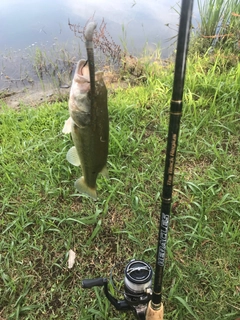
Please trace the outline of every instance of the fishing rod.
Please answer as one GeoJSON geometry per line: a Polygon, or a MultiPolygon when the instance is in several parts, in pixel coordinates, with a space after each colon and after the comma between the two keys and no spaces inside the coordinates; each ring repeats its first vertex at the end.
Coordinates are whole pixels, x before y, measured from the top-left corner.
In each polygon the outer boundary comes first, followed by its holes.
{"type": "MultiPolygon", "coordinates": [[[[159,234],[158,234],[156,258],[154,282],[152,290],[152,284],[153,270],[149,264],[143,261],[134,259],[128,262],[124,270],[124,291],[122,292],[124,299],[118,301],[109,291],[107,278],[86,279],[82,281],[82,288],[91,288],[97,286],[104,287],[104,292],[106,297],[117,310],[122,311],[133,311],[137,319],[144,320],[163,320],[163,314],[162,291],[165,259],[171,208],[174,172],[180,125],[180,121],[182,113],[182,102],[185,76],[187,55],[191,25],[191,20],[193,5],[193,0],[182,0],[180,18],[174,76],[172,97],[171,102],[168,135],[162,195],[160,215],[159,234]]],[[[114,285],[113,279],[111,279],[112,284],[114,285]]]]}
{"type": "Polygon", "coordinates": [[[180,121],[182,113],[182,102],[185,76],[187,55],[190,34],[193,5],[193,0],[182,0],[181,12],[177,46],[173,87],[172,100],[171,99],[169,126],[165,164],[161,209],[160,216],[160,226],[159,230],[157,252],[156,256],[155,275],[152,297],[151,301],[148,306],[146,319],[148,320],[163,319],[162,288],[165,258],[169,224],[172,198],[174,172],[176,157],[180,125],[180,121]],[[158,317],[162,312],[162,318],[158,317]]]}

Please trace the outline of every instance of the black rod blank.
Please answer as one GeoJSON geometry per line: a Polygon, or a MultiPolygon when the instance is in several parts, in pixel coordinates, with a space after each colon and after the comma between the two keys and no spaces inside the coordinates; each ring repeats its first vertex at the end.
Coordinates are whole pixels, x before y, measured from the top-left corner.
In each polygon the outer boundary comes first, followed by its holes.
{"type": "Polygon", "coordinates": [[[171,103],[167,147],[165,162],[165,166],[160,217],[160,222],[158,240],[156,260],[155,275],[153,292],[151,306],[155,310],[159,309],[162,301],[162,289],[164,265],[167,241],[168,229],[170,218],[170,214],[172,198],[173,180],[176,157],[180,124],[180,120],[182,112],[182,102],[186,65],[188,47],[191,24],[192,11],[193,5],[193,0],[182,0],[180,19],[175,66],[172,98],[171,103]]]}

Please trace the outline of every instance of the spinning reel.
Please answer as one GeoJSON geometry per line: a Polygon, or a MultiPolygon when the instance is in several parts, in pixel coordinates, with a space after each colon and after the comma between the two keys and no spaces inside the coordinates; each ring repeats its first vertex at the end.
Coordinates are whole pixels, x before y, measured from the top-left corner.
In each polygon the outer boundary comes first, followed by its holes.
{"type": "MultiPolygon", "coordinates": [[[[119,311],[133,311],[138,319],[145,319],[145,316],[148,302],[151,300],[152,292],[151,285],[152,287],[152,279],[153,271],[150,265],[143,261],[132,259],[126,266],[124,270],[124,289],[123,293],[124,299],[122,300],[118,300],[109,292],[108,287],[108,279],[106,278],[86,279],[82,281],[82,288],[91,288],[97,286],[103,286],[105,295],[114,307],[119,311]]],[[[113,279],[111,281],[114,287],[113,279]]]]}

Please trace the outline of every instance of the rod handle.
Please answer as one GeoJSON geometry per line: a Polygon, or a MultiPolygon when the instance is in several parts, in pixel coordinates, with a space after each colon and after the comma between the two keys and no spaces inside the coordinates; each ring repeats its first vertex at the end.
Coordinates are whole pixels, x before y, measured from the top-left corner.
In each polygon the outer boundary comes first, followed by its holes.
{"type": "Polygon", "coordinates": [[[82,280],[82,288],[91,288],[97,286],[104,286],[104,285],[107,281],[107,279],[105,278],[96,278],[94,279],[86,279],[82,280]]]}
{"type": "Polygon", "coordinates": [[[164,312],[163,304],[161,303],[160,309],[154,310],[156,309],[153,309],[151,305],[151,301],[150,301],[147,308],[146,316],[146,320],[163,320],[164,312]]]}

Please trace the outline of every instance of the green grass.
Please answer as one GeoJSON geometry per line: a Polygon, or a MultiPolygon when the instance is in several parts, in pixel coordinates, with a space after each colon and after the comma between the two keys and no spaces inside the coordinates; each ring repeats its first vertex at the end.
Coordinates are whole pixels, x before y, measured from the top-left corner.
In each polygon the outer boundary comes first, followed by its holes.
{"type": "Polygon", "coordinates": [[[238,43],[239,39],[240,17],[240,11],[239,0],[198,0],[197,2],[201,21],[196,31],[195,46],[195,50],[197,47],[197,51],[206,52],[210,46],[224,48],[225,52],[227,49],[231,52],[235,52],[237,54],[239,51],[239,45],[238,43]]]}
{"type": "MultiPolygon", "coordinates": [[[[60,133],[68,114],[67,102],[44,105],[36,109],[23,105],[19,111],[9,109],[1,103],[0,132],[1,181],[0,214],[0,319],[133,319],[132,315],[119,313],[112,308],[100,289],[92,290],[82,290],[81,279],[108,275],[113,264],[135,258],[144,259],[154,267],[167,132],[173,76],[173,65],[163,68],[156,65],[147,67],[147,80],[143,85],[115,90],[109,97],[110,129],[110,147],[108,161],[110,179],[98,178],[98,201],[94,202],[87,198],[76,194],[73,183],[80,175],[80,169],[71,166],[65,159],[67,151],[72,145],[71,138],[60,133]],[[68,249],[74,249],[77,255],[76,264],[72,270],[67,269],[68,249]]],[[[184,109],[177,158],[172,211],[164,279],[165,320],[180,319],[233,320],[240,315],[240,262],[239,258],[240,234],[240,193],[239,178],[240,170],[239,149],[240,115],[239,111],[240,65],[230,66],[220,52],[213,56],[192,56],[188,61],[184,100],[184,109]]]]}

